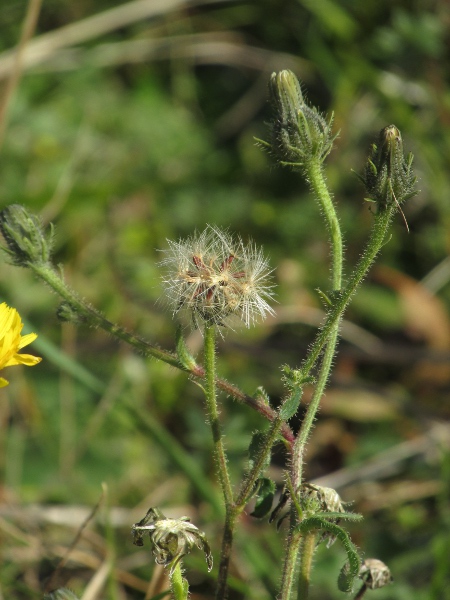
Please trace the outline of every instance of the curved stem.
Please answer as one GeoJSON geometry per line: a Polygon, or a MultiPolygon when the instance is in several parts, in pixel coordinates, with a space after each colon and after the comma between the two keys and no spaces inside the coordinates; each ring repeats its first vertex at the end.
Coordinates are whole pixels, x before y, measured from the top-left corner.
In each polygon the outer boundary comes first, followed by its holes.
{"type": "MultiPolygon", "coordinates": [[[[313,396],[294,444],[291,468],[291,477],[293,492],[296,493],[302,483],[304,450],[316,416],[328,379],[336,349],[338,336],[339,322],[342,312],[330,329],[324,342],[326,346],[313,396]]],[[[319,159],[314,158],[305,165],[305,176],[316,198],[319,203],[329,231],[332,256],[332,289],[335,294],[340,291],[342,283],[343,257],[342,237],[337,215],[323,175],[322,164],[319,159]]],[[[314,545],[314,536],[310,539],[308,533],[302,543],[302,549],[300,557],[300,574],[299,589],[302,600],[308,596],[309,575],[311,568],[314,545]]],[[[285,571],[292,577],[296,570],[300,548],[299,542],[294,549],[290,547],[285,559],[285,571]]],[[[290,598],[293,594],[292,581],[285,582],[283,577],[282,584],[282,595],[287,594],[286,598],[290,598]],[[289,591],[284,591],[286,585],[289,591]]],[[[297,521],[298,516],[293,506],[291,513],[291,527],[297,521]]]]}
{"type": "MultiPolygon", "coordinates": [[[[106,319],[103,315],[78,297],[67,285],[50,263],[42,263],[38,264],[28,263],[29,268],[67,302],[74,315],[74,321],[78,320],[93,328],[100,328],[135,348],[140,354],[146,357],[153,357],[190,374],[197,379],[205,379],[205,370],[202,365],[196,364],[189,369],[182,365],[175,354],[154,345],[106,319]]],[[[278,417],[277,412],[259,399],[246,394],[236,386],[221,378],[216,378],[216,386],[236,400],[250,406],[268,420],[272,422],[278,417]]],[[[294,436],[289,426],[284,423],[281,427],[281,433],[288,446],[291,450],[294,442],[294,436]]]]}
{"type": "Polygon", "coordinates": [[[307,377],[316,363],[334,327],[338,324],[348,305],[352,296],[360,284],[366,276],[374,260],[384,244],[387,231],[390,222],[396,210],[396,206],[387,206],[377,213],[366,248],[345,288],[337,295],[334,303],[328,314],[326,320],[311,347],[307,358],[300,369],[304,377],[307,377]]]}
{"type": "Polygon", "coordinates": [[[329,192],[324,178],[321,159],[317,158],[313,158],[305,166],[305,176],[309,184],[312,191],[320,205],[322,211],[329,231],[332,254],[332,287],[333,291],[337,291],[341,289],[342,281],[343,255],[343,248],[342,237],[338,218],[329,192]]]}

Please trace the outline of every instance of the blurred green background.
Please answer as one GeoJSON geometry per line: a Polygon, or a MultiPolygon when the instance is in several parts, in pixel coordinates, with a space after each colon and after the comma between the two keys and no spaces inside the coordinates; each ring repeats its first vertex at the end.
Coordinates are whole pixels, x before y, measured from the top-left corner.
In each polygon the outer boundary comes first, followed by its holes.
{"type": "MultiPolygon", "coordinates": [[[[327,180],[335,198],[346,243],[346,274],[350,273],[365,241],[373,218],[354,170],[361,171],[371,142],[381,128],[393,122],[402,132],[405,148],[414,152],[421,193],[403,206],[410,233],[399,215],[392,227],[392,238],[348,311],[334,373],[309,447],[307,476],[334,487],[366,517],[362,525],[352,526],[353,538],[366,557],[378,557],[391,566],[395,585],[366,594],[383,600],[450,599],[450,426],[450,258],[450,76],[449,49],[450,7],[447,0],[277,0],[196,2],[143,0],[122,4],[108,0],[43,0],[35,34],[23,54],[22,73],[4,117],[0,167],[0,207],[19,202],[56,225],[55,262],[63,265],[66,279],[79,294],[115,321],[172,350],[175,325],[160,299],[159,248],[208,224],[217,224],[263,245],[277,277],[277,317],[253,330],[229,332],[219,346],[220,373],[250,393],[263,384],[275,406],[281,397],[280,364],[299,365],[323,316],[316,288],[327,289],[329,272],[327,236],[317,207],[299,175],[275,168],[253,139],[267,137],[267,82],[271,72],[289,67],[302,81],[309,101],[328,113],[334,111],[339,138],[327,162],[327,180]]],[[[28,272],[8,265],[5,258],[0,265],[0,299],[15,307],[39,337],[31,349],[45,359],[34,369],[7,371],[10,386],[0,391],[0,598],[41,598],[46,586],[67,585],[85,598],[126,599],[150,597],[167,588],[162,573],[153,564],[149,549],[132,546],[129,527],[155,505],[171,516],[189,515],[208,536],[217,563],[220,533],[209,429],[204,422],[201,390],[176,370],[138,356],[100,331],[80,329],[56,321],[57,298],[28,272]],[[107,500],[77,542],[66,564],[50,579],[84,519],[100,497],[102,481],[108,486],[107,500]]],[[[276,597],[285,532],[246,516],[237,537],[230,600],[276,597]]],[[[241,476],[252,431],[264,426],[261,417],[223,396],[222,414],[234,480],[241,476]]],[[[11,51],[20,38],[27,7],[23,0],[3,0],[0,15],[0,107],[15,69],[11,51]]],[[[335,582],[345,554],[336,546],[318,549],[311,599],[343,598],[335,582]]],[[[193,553],[186,561],[193,599],[212,597],[214,571],[208,576],[201,553],[193,553]]],[[[283,452],[274,454],[271,475],[282,486],[283,452]]],[[[192,350],[199,353],[202,339],[186,330],[192,350]]]]}

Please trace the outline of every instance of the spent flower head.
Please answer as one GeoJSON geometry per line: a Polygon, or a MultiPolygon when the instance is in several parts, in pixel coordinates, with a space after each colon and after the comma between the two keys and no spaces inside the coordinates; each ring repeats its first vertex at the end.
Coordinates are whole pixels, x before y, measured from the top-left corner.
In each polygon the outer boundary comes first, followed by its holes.
{"type": "MultiPolygon", "coordinates": [[[[26,354],[20,354],[19,350],[34,341],[38,337],[34,332],[21,337],[21,333],[23,326],[20,316],[16,309],[10,307],[4,302],[0,304],[0,370],[6,367],[22,364],[28,366],[33,366],[40,362],[42,358],[26,354]]],[[[0,377],[0,387],[8,386],[8,381],[0,377]]]]}
{"type": "MultiPolygon", "coordinates": [[[[306,483],[302,485],[300,497],[300,503],[307,516],[323,513],[345,513],[343,503],[337,492],[331,488],[306,483]]],[[[328,532],[324,532],[319,539],[318,543],[327,540],[327,548],[334,544],[336,537],[328,532]]],[[[333,518],[331,522],[338,524],[341,520],[333,518]]]]}
{"type": "Polygon", "coordinates": [[[213,560],[210,548],[204,533],[191,523],[189,518],[184,516],[177,519],[168,518],[157,508],[150,508],[144,518],[132,527],[132,534],[136,545],[143,546],[143,535],[148,532],[152,545],[156,563],[170,568],[171,575],[179,561],[192,550],[195,546],[204,552],[209,572],[212,568],[213,560]]]}
{"type": "Polygon", "coordinates": [[[163,281],[168,301],[175,315],[181,312],[189,313],[194,328],[199,328],[202,324],[226,326],[233,317],[238,317],[248,328],[259,319],[275,313],[267,301],[273,300],[273,284],[271,278],[271,270],[261,250],[251,242],[245,244],[240,237],[233,238],[228,232],[212,226],[208,226],[205,230],[186,239],[176,242],[168,240],[169,248],[164,251],[166,257],[159,263],[165,270],[163,281]]]}
{"type": "Polygon", "coordinates": [[[378,559],[372,558],[363,559],[360,570],[359,576],[364,582],[366,589],[378,589],[391,583],[393,579],[389,567],[384,563],[378,559]]]}

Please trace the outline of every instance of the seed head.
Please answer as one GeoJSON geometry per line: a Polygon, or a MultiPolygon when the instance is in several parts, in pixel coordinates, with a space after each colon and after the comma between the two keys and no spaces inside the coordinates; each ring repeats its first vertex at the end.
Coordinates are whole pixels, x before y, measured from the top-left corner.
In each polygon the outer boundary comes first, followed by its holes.
{"type": "Polygon", "coordinates": [[[175,242],[168,240],[169,248],[164,251],[166,257],[159,263],[165,270],[163,281],[168,301],[174,315],[184,311],[189,314],[194,328],[199,328],[202,324],[225,326],[235,317],[249,327],[259,319],[275,313],[266,300],[273,300],[273,284],[271,280],[271,270],[261,250],[252,243],[244,244],[240,238],[233,238],[228,232],[208,225],[205,230],[186,239],[175,242]]]}

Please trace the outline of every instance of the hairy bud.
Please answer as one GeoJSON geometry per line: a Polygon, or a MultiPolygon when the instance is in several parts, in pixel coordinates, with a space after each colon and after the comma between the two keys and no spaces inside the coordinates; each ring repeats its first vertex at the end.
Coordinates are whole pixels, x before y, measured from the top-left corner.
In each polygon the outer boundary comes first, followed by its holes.
{"type": "Polygon", "coordinates": [[[396,203],[399,207],[403,202],[417,193],[416,185],[417,179],[412,169],[413,157],[410,152],[405,159],[401,134],[396,125],[390,125],[380,131],[378,142],[372,145],[371,152],[361,179],[364,183],[370,200],[376,202],[381,208],[396,203]]]}
{"type": "Polygon", "coordinates": [[[274,112],[271,127],[271,150],[280,163],[299,167],[311,160],[318,160],[322,162],[331,150],[335,138],[332,134],[332,128],[333,116],[327,121],[316,108],[308,105],[305,101],[302,93],[300,84],[295,74],[288,70],[284,70],[278,73],[272,73],[269,84],[269,98],[274,112]]]}
{"type": "Polygon", "coordinates": [[[25,207],[15,204],[7,207],[0,212],[0,228],[8,247],[4,249],[10,256],[13,264],[17,266],[27,267],[31,264],[40,264],[47,263],[51,257],[52,246],[53,230],[51,229],[49,234],[45,234],[39,217],[30,213],[25,207]]]}

